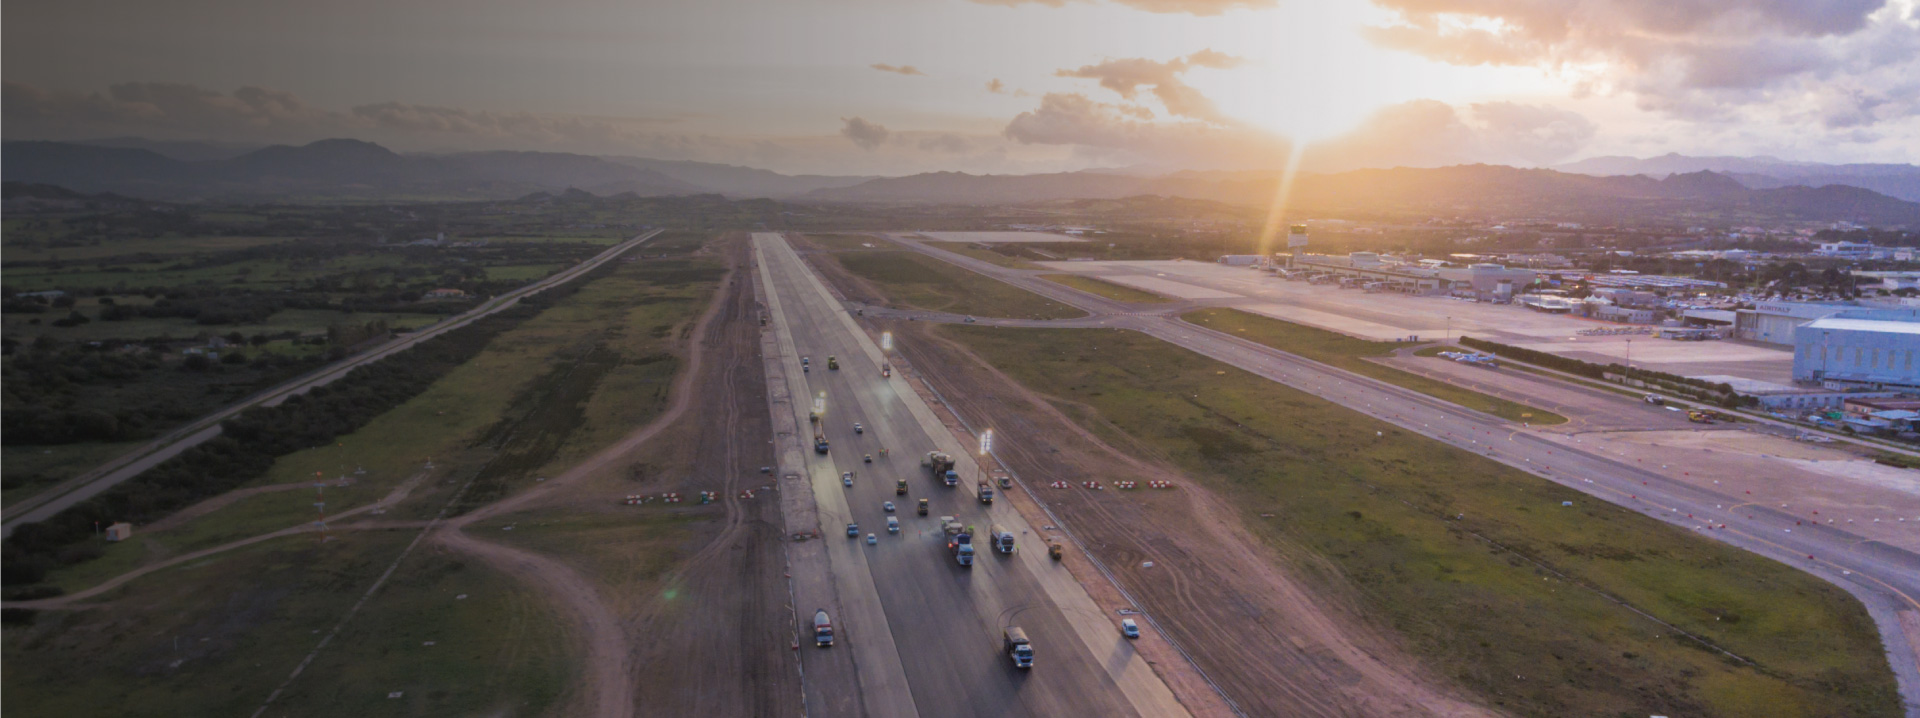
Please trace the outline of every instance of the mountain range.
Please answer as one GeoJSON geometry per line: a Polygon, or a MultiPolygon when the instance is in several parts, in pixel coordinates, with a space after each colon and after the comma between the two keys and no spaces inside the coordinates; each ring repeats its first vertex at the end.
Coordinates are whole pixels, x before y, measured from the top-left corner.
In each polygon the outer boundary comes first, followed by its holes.
{"type": "MultiPolygon", "coordinates": [[[[1063,200],[1100,200],[1150,195],[1262,207],[1271,202],[1280,183],[1278,173],[1189,171],[1154,176],[1098,170],[1030,175],[976,175],[945,171],[898,177],[795,175],[721,164],[546,152],[503,151],[442,154],[400,154],[369,142],[341,139],[253,148],[123,139],[85,143],[10,140],[0,146],[0,168],[6,180],[160,200],[496,199],[572,189],[603,195],[669,196],[707,194],[819,203],[1007,205],[1063,200]]],[[[1920,205],[1847,182],[1808,186],[1745,171],[1764,167],[1843,176],[1895,185],[1920,172],[1910,165],[1808,165],[1761,158],[1690,158],[1674,155],[1653,159],[1595,158],[1560,169],[1528,169],[1489,165],[1358,170],[1332,174],[1304,174],[1294,182],[1289,209],[1323,216],[1458,215],[1555,217],[1610,225],[1629,218],[1682,222],[1846,221],[1881,227],[1920,227],[1920,205]],[[1701,162],[1719,163],[1731,170],[1687,169],[1701,162]],[[1613,168],[1645,170],[1626,174],[1604,174],[1613,168]]]]}
{"type": "Polygon", "coordinates": [[[1657,178],[1675,174],[1709,171],[1730,175],[1744,186],[1754,189],[1767,189],[1797,185],[1817,187],[1834,184],[1855,186],[1910,201],[1920,201],[1920,167],[1910,164],[1830,164],[1789,161],[1767,156],[1751,157],[1696,157],[1669,153],[1658,157],[1640,158],[1617,156],[1597,157],[1555,167],[1564,172],[1604,176],[1642,174],[1657,178]]]}

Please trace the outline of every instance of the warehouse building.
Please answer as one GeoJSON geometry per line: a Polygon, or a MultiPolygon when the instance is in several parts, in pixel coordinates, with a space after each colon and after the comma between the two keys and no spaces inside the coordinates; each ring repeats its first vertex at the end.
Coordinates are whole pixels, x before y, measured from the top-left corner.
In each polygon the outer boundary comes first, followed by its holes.
{"type": "Polygon", "coordinates": [[[1827,385],[1897,390],[1920,389],[1920,348],[1920,322],[1874,318],[1855,318],[1845,314],[1814,320],[1795,329],[1794,378],[1799,381],[1820,382],[1827,385]]]}

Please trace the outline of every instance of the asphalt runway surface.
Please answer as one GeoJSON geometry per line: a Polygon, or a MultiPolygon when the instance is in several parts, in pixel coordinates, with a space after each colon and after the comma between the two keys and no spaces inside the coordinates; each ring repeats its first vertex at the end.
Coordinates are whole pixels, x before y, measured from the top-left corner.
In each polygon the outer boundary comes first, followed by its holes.
{"type": "Polygon", "coordinates": [[[799,633],[809,711],[814,715],[933,716],[1184,716],[1184,710],[1065,568],[1047,559],[1040,536],[1005,500],[989,505],[978,502],[975,485],[980,472],[960,444],[900,376],[882,377],[882,355],[794,251],[778,235],[758,234],[754,237],[773,324],[778,332],[797,430],[808,431],[809,397],[820,397],[825,410],[820,425],[832,448],[818,455],[805,435],[804,467],[782,466],[781,470],[804,471],[814,497],[825,551],[812,560],[795,551],[796,616],[809,622],[815,607],[831,604],[837,639],[833,648],[814,648],[809,630],[799,633]],[[977,528],[975,566],[960,567],[948,552],[937,518],[945,514],[977,528]],[[1010,624],[1024,628],[1037,656],[1031,670],[1016,669],[1002,650],[1002,629],[1010,624]],[[955,454],[962,483],[952,488],[935,479],[919,460],[934,446],[955,454]],[[1020,545],[1013,555],[990,551],[985,533],[996,524],[1014,532],[1020,545]],[[887,515],[897,516],[902,529],[891,535],[885,526],[887,515]],[[916,515],[920,498],[930,499],[929,516],[916,515]],[[799,577],[823,573],[831,579],[810,584],[799,577]],[[859,539],[846,537],[845,525],[857,522],[859,539]],[[842,486],[842,472],[854,472],[853,487],[842,486]],[[838,357],[840,370],[828,370],[828,356],[838,357]],[[895,494],[900,479],[907,481],[907,495],[895,494]],[[887,500],[898,506],[891,515],[881,508],[887,500]],[[800,370],[800,357],[810,358],[810,369],[800,370]]]}

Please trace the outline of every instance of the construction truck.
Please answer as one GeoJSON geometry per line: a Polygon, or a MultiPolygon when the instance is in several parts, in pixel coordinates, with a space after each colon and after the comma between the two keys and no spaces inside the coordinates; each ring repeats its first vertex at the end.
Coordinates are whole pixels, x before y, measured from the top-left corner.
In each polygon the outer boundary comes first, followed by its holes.
{"type": "Polygon", "coordinates": [[[839,366],[836,356],[830,355],[827,362],[829,370],[838,370],[839,366]]]}
{"type": "Polygon", "coordinates": [[[1695,423],[1712,424],[1718,419],[1723,418],[1715,412],[1708,410],[1690,410],[1688,413],[1688,420],[1695,423]]]}
{"type": "Polygon", "coordinates": [[[908,492],[908,482],[904,479],[898,479],[896,482],[896,495],[906,495],[908,492]]]}
{"type": "Polygon", "coordinates": [[[996,551],[1003,554],[1012,554],[1015,549],[1015,535],[1010,531],[999,525],[992,525],[990,536],[990,545],[996,551]]]}
{"type": "Polygon", "coordinates": [[[983,504],[992,504],[994,499],[994,491],[991,485],[986,481],[982,480],[977,483],[977,488],[978,500],[983,504]]]}
{"type": "Polygon", "coordinates": [[[814,447],[816,452],[820,454],[825,454],[829,453],[829,443],[824,434],[816,432],[814,439],[814,447]]]}
{"type": "Polygon", "coordinates": [[[1003,647],[1016,668],[1029,669],[1033,666],[1034,652],[1030,642],[1022,628],[1015,626],[1009,626],[1004,631],[1004,638],[1003,647]]]}
{"type": "Polygon", "coordinates": [[[823,609],[818,609],[814,617],[814,634],[817,647],[829,647],[834,644],[833,631],[827,612],[823,609]]]}
{"type": "Polygon", "coordinates": [[[929,500],[925,498],[921,498],[918,502],[917,514],[921,516],[925,516],[929,514],[929,500]]]}
{"type": "Polygon", "coordinates": [[[971,530],[961,524],[951,516],[941,516],[941,521],[948,548],[958,565],[965,567],[972,567],[974,558],[974,549],[971,539],[971,530]]]}
{"type": "Polygon", "coordinates": [[[1061,543],[1049,541],[1048,553],[1050,558],[1055,561],[1063,560],[1064,548],[1061,543]]]}
{"type": "Polygon", "coordinates": [[[883,362],[881,366],[882,377],[890,377],[892,372],[890,364],[891,363],[883,362]]]}
{"type": "Polygon", "coordinates": [[[922,464],[930,469],[932,476],[938,480],[943,480],[949,486],[955,486],[958,482],[958,474],[953,470],[955,465],[953,457],[946,453],[935,450],[928,453],[922,464]]]}
{"type": "Polygon", "coordinates": [[[1010,489],[1012,484],[1012,478],[1006,470],[994,469],[989,472],[989,474],[1001,489],[1010,489]]]}

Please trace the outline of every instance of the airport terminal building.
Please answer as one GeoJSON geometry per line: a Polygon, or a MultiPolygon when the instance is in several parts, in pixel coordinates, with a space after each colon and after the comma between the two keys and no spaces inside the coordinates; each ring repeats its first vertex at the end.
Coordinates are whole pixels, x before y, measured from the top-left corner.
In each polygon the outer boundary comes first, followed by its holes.
{"type": "Polygon", "coordinates": [[[1794,378],[1798,381],[1821,382],[1828,385],[1893,390],[1920,390],[1920,321],[1877,318],[1855,318],[1844,313],[1815,320],[1795,328],[1794,378]]]}
{"type": "Polygon", "coordinates": [[[1354,252],[1345,257],[1307,254],[1294,255],[1294,265],[1296,269],[1354,279],[1369,283],[1381,283],[1383,289],[1410,294],[1422,294],[1452,292],[1472,292],[1484,298],[1508,300],[1533,282],[1537,274],[1533,270],[1509,268],[1499,264],[1484,263],[1461,267],[1437,266],[1433,264],[1409,264],[1392,261],[1372,252],[1354,252]]]}

